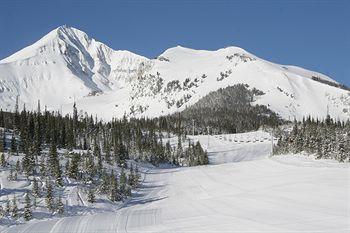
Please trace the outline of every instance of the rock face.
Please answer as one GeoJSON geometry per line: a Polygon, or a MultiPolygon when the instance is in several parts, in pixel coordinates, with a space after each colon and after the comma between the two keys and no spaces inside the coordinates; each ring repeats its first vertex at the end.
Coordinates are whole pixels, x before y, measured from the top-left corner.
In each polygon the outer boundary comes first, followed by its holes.
{"type": "Polygon", "coordinates": [[[238,47],[230,47],[213,51],[195,50],[178,46],[167,50],[155,59],[149,59],[127,51],[117,51],[91,38],[87,34],[77,29],[63,26],[54,30],[35,43],[0,61],[0,105],[3,110],[13,111],[18,96],[20,108],[24,103],[27,108],[36,108],[38,100],[50,109],[70,112],[73,102],[76,101],[79,108],[89,113],[107,119],[114,117],[120,117],[125,114],[129,116],[157,116],[181,111],[194,104],[209,93],[213,91],[240,83],[247,84],[251,88],[255,88],[263,93],[253,103],[265,105],[285,119],[300,119],[304,116],[310,115],[314,117],[323,118],[327,115],[327,108],[332,117],[343,120],[350,119],[350,92],[335,81],[324,75],[297,67],[279,65],[261,59],[238,47]]]}

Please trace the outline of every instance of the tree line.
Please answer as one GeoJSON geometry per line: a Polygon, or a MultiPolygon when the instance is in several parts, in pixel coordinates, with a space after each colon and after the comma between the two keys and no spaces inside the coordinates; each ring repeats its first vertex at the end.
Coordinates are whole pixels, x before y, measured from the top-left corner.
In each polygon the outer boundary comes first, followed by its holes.
{"type": "Polygon", "coordinates": [[[344,122],[334,120],[328,115],[325,120],[319,120],[308,117],[300,122],[295,121],[292,130],[279,132],[279,139],[274,151],[275,154],[295,153],[305,152],[309,154],[315,154],[318,159],[324,158],[337,160],[341,162],[350,161],[350,121],[344,122]]]}

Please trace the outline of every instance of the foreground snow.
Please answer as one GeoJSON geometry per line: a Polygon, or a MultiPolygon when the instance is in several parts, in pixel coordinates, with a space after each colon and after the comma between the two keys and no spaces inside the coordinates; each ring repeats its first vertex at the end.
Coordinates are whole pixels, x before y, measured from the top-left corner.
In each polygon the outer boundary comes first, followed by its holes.
{"type": "MultiPolygon", "coordinates": [[[[269,158],[268,154],[271,142],[244,142],[236,143],[227,139],[211,136],[208,149],[210,158],[216,165],[186,168],[151,168],[146,172],[144,182],[132,199],[115,212],[98,213],[86,216],[70,217],[38,222],[32,221],[27,224],[6,229],[1,232],[70,232],[74,233],[83,232],[302,232],[348,232],[350,228],[350,170],[349,164],[341,164],[328,161],[316,161],[311,158],[287,155],[269,158]]],[[[204,143],[207,136],[194,136],[192,140],[199,140],[204,143]]]]}

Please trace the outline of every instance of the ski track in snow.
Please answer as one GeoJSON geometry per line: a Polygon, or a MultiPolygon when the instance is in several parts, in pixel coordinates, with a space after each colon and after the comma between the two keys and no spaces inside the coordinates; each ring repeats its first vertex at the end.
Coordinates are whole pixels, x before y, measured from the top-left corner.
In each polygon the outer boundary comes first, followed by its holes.
{"type": "MultiPolygon", "coordinates": [[[[26,224],[11,227],[2,231],[8,233],[58,233],[127,232],[131,233],[142,232],[284,232],[350,232],[350,170],[349,164],[341,164],[324,161],[315,161],[310,158],[293,156],[268,157],[271,145],[269,141],[251,143],[243,142],[238,144],[223,138],[211,136],[208,151],[212,165],[195,167],[169,168],[151,168],[144,173],[143,181],[134,196],[123,204],[118,211],[62,218],[45,221],[32,221],[26,224]]],[[[207,147],[207,136],[192,136],[191,139],[200,141],[203,147],[207,147]]]]}

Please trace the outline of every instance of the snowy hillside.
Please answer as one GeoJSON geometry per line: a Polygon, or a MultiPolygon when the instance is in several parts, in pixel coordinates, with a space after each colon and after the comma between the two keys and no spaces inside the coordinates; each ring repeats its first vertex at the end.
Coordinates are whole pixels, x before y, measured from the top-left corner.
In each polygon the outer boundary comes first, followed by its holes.
{"type": "Polygon", "coordinates": [[[125,113],[130,116],[157,116],[184,110],[188,106],[192,105],[207,94],[220,88],[240,83],[248,84],[250,88],[256,88],[264,93],[254,103],[267,106],[285,119],[300,119],[306,115],[322,118],[326,117],[328,105],[330,115],[337,119],[348,119],[350,115],[350,92],[312,79],[317,79],[338,85],[335,81],[324,75],[297,67],[279,65],[261,59],[238,47],[230,47],[213,51],[195,50],[178,46],[167,50],[155,59],[150,59],[125,51],[116,51],[97,41],[88,37],[84,32],[64,26],[54,30],[34,44],[0,61],[0,106],[5,110],[13,110],[15,103],[16,96],[19,96],[20,107],[24,102],[28,108],[36,107],[38,99],[50,109],[62,109],[64,113],[71,112],[73,101],[76,100],[78,108],[106,119],[123,116],[125,113]]]}
{"type": "Polygon", "coordinates": [[[1,232],[21,232],[25,233],[50,232],[73,232],[77,233],[98,232],[277,232],[348,232],[349,226],[349,183],[344,177],[349,177],[349,163],[339,163],[329,160],[315,160],[309,157],[290,155],[268,157],[271,145],[267,138],[269,134],[260,131],[243,134],[219,135],[206,137],[202,135],[189,137],[195,141],[199,140],[208,151],[213,165],[190,167],[150,168],[144,174],[143,183],[132,198],[126,202],[115,212],[111,211],[86,213],[79,216],[41,220],[33,220],[23,224],[0,228],[1,232]]]}
{"type": "Polygon", "coordinates": [[[1,107],[6,110],[12,110],[15,102],[16,96],[19,96],[20,107],[24,102],[29,109],[35,105],[40,98],[41,103],[55,109],[59,109],[61,105],[70,103],[88,96],[92,96],[112,90],[119,92],[116,90],[123,88],[136,73],[141,62],[147,59],[127,51],[114,51],[105,45],[90,38],[83,32],[76,29],[63,26],[52,31],[34,44],[25,48],[9,57],[0,61],[0,73],[1,107]]]}

